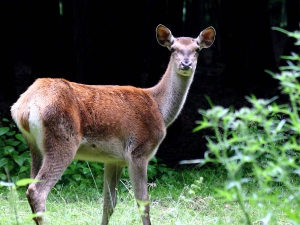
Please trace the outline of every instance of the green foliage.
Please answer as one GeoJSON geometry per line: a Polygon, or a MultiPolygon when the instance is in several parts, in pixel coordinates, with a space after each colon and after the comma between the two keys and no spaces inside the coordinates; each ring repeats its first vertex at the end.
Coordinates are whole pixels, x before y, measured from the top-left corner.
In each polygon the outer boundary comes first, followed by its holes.
{"type": "MultiPolygon", "coordinates": [[[[40,181],[33,179],[25,178],[20,180],[19,180],[14,183],[10,182],[6,182],[0,181],[0,188],[3,187],[7,187],[9,191],[7,197],[8,200],[11,213],[14,217],[15,218],[2,218],[0,217],[0,224],[2,224],[1,222],[6,222],[10,224],[18,224],[22,223],[22,219],[19,215],[18,205],[19,199],[19,195],[17,191],[17,188],[20,187],[25,186],[33,182],[38,182],[40,181]]],[[[37,215],[35,214],[31,214],[30,217],[33,218],[37,215]]]]}
{"type": "Polygon", "coordinates": [[[26,178],[24,177],[29,177],[30,166],[29,157],[29,153],[28,148],[24,139],[22,135],[18,131],[15,125],[9,120],[4,118],[2,121],[2,125],[0,128],[0,180],[3,180],[15,182],[19,179],[26,178]]]}
{"type": "MultiPolygon", "coordinates": [[[[171,175],[172,171],[170,168],[166,168],[168,167],[164,164],[162,159],[155,157],[153,157],[149,162],[147,172],[147,177],[149,182],[153,182],[154,180],[159,179],[163,177],[168,177],[171,175]]],[[[129,179],[129,173],[127,168],[123,169],[122,178],[129,179]]]]}
{"type": "Polygon", "coordinates": [[[79,189],[84,190],[87,188],[94,186],[102,188],[103,178],[103,164],[94,162],[88,162],[84,161],[74,160],[65,171],[63,175],[58,182],[55,187],[59,190],[63,188],[63,186],[70,185],[72,185],[79,189]]]}
{"type": "Polygon", "coordinates": [[[153,181],[157,179],[164,177],[162,176],[167,176],[171,174],[172,172],[173,171],[164,164],[162,159],[155,157],[154,157],[149,161],[148,168],[148,172],[147,170],[148,175],[148,179],[149,181],[153,181]]]}
{"type": "MultiPolygon", "coordinates": [[[[229,201],[238,202],[245,217],[245,223],[249,225],[254,223],[252,216],[249,210],[249,205],[255,205],[262,209],[267,209],[264,218],[260,218],[260,223],[267,224],[277,224],[276,219],[280,213],[284,213],[291,224],[300,224],[300,191],[299,187],[300,181],[300,147],[299,143],[300,125],[299,110],[300,112],[300,84],[298,80],[300,76],[300,59],[299,55],[293,53],[292,55],[284,58],[288,60],[288,66],[280,68],[281,74],[274,74],[268,71],[275,79],[279,80],[281,91],[289,97],[289,103],[280,105],[275,103],[276,97],[268,100],[262,99],[256,99],[255,95],[246,98],[252,104],[251,108],[244,107],[238,110],[233,110],[214,105],[210,110],[200,110],[199,113],[203,115],[203,120],[196,122],[199,124],[194,130],[195,132],[204,129],[211,129],[215,132],[213,137],[207,137],[208,143],[208,149],[203,160],[196,161],[203,164],[210,163],[223,166],[227,172],[228,177],[224,189],[217,189],[218,193],[229,201]],[[270,203],[276,207],[276,210],[267,208],[270,203]],[[250,193],[248,188],[250,184],[255,186],[250,193]]],[[[290,36],[299,40],[296,44],[300,45],[300,32],[285,32],[290,36]]]]}
{"type": "MultiPolygon", "coordinates": [[[[90,162],[74,160],[71,164],[66,170],[61,178],[58,182],[55,187],[59,190],[66,185],[72,185],[83,190],[89,188],[93,186],[97,187],[97,189],[102,190],[103,180],[103,168],[104,168],[102,163],[90,162]]],[[[152,182],[159,178],[166,179],[170,178],[172,176],[173,170],[169,168],[163,163],[161,159],[155,157],[150,160],[148,167],[148,181],[152,182]]],[[[129,180],[129,173],[127,168],[125,168],[122,173],[122,179],[129,180]]],[[[118,190],[122,190],[127,191],[126,187],[118,190]]]]}

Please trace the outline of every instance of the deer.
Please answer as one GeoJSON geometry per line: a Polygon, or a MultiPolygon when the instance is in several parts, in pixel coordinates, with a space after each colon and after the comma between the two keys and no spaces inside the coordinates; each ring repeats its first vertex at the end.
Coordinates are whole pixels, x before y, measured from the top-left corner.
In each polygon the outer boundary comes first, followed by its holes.
{"type": "Polygon", "coordinates": [[[160,45],[167,48],[171,53],[169,63],[164,74],[154,87],[140,88],[132,86],[112,85],[97,85],[83,84],[69,81],[63,78],[37,78],[11,107],[11,117],[27,142],[31,157],[30,177],[38,181],[29,184],[26,192],[26,196],[32,211],[37,216],[33,219],[36,225],[49,224],[49,218],[42,214],[46,211],[46,200],[49,193],[74,159],[104,163],[103,204],[102,225],[107,225],[117,203],[117,189],[123,168],[127,167],[137,206],[140,207],[142,224],[147,225],[151,224],[149,211],[150,207],[147,185],[147,169],[149,160],[154,157],[167,132],[167,128],[171,125],[181,112],[195,73],[198,57],[201,49],[210,47],[214,43],[216,32],[212,26],[202,30],[197,38],[185,37],[174,37],[171,32],[166,26],[159,24],[156,28],[156,39],[160,45]]]}

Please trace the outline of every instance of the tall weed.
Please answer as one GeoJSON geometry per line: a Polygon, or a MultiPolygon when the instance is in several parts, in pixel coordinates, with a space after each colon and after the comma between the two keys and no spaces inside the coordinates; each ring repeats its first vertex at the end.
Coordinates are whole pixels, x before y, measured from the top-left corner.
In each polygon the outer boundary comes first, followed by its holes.
{"type": "MultiPolygon", "coordinates": [[[[228,200],[238,202],[245,218],[245,223],[249,225],[254,223],[249,205],[255,205],[266,213],[259,221],[259,224],[278,224],[277,218],[283,214],[289,224],[300,224],[300,146],[299,142],[300,126],[299,109],[300,103],[300,86],[299,82],[300,72],[300,56],[293,52],[290,56],[283,56],[287,61],[287,66],[281,67],[279,75],[266,70],[272,76],[279,81],[279,87],[283,94],[288,96],[289,102],[279,105],[275,103],[276,97],[269,99],[258,99],[253,95],[246,99],[252,104],[251,108],[246,107],[236,110],[215,106],[211,103],[212,108],[208,110],[198,110],[203,117],[202,121],[197,121],[198,125],[194,130],[196,132],[203,129],[210,129],[214,132],[213,136],[207,137],[208,150],[205,155],[204,159],[192,161],[203,164],[211,163],[225,167],[228,176],[225,188],[217,190],[219,194],[228,200]],[[267,208],[271,205],[276,206],[276,210],[267,208]],[[248,186],[252,187],[250,192],[248,186]]],[[[284,32],[289,36],[296,38],[296,45],[300,45],[300,32],[289,32],[278,28],[274,29],[284,32]]]]}

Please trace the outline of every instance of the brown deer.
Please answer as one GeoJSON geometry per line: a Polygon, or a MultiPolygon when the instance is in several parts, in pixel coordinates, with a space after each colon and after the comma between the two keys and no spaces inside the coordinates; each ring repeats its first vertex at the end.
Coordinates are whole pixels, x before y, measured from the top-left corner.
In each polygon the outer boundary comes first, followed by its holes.
{"type": "MultiPolygon", "coordinates": [[[[171,51],[170,61],[163,77],[154,87],[144,89],[130,86],[98,85],[87,85],[71,82],[64,79],[41,78],[36,80],[20,97],[11,108],[12,117],[28,143],[32,159],[30,176],[40,181],[29,184],[26,195],[33,213],[46,212],[46,198],[51,190],[73,159],[102,162],[104,166],[104,188],[103,193],[104,199],[102,225],[108,224],[109,219],[113,212],[117,201],[116,190],[123,168],[127,166],[138,206],[142,206],[142,221],[144,225],[150,224],[149,205],[147,186],[147,168],[149,160],[155,155],[159,146],[166,134],[166,129],[177,117],[183,106],[195,72],[198,56],[201,49],[210,47],[213,43],[215,38],[215,31],[213,27],[209,27],[202,31],[197,38],[184,37],[174,38],[169,29],[162,25],[158,25],[156,29],[157,42],[171,51]]],[[[48,220],[41,215],[34,218],[36,224],[48,224],[48,220]]]]}

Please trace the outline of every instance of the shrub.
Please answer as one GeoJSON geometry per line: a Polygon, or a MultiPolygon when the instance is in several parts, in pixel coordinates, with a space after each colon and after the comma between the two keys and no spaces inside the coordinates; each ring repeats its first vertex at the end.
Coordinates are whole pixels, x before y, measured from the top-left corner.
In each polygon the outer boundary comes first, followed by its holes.
{"type": "Polygon", "coordinates": [[[23,137],[19,132],[14,124],[9,120],[4,118],[2,121],[2,125],[0,128],[0,180],[12,182],[16,182],[18,179],[29,177],[30,171],[29,151],[25,141],[23,137]]]}
{"type": "MultiPolygon", "coordinates": [[[[252,106],[251,108],[244,107],[238,110],[234,110],[212,105],[212,109],[206,110],[198,110],[203,117],[202,121],[197,121],[198,125],[194,130],[195,132],[204,129],[212,129],[215,135],[207,138],[207,142],[208,149],[203,160],[197,160],[196,162],[203,164],[211,163],[223,166],[227,173],[228,177],[224,190],[219,189],[218,192],[229,200],[238,202],[245,216],[245,220],[248,225],[253,224],[251,213],[248,208],[249,204],[253,204],[262,209],[266,209],[265,217],[260,219],[260,223],[267,224],[271,221],[275,221],[278,216],[283,213],[285,217],[293,224],[300,224],[300,190],[299,186],[300,166],[300,147],[299,143],[300,125],[299,111],[300,99],[300,85],[298,81],[300,74],[300,56],[294,53],[290,56],[282,57],[287,60],[288,65],[284,67],[279,68],[281,72],[278,75],[268,71],[275,79],[279,80],[281,92],[289,97],[289,103],[280,105],[276,104],[276,97],[267,100],[263,99],[257,99],[255,96],[247,97],[252,106]],[[276,210],[268,209],[269,204],[276,205],[276,210]],[[249,194],[247,188],[250,185],[254,186],[249,194]]],[[[288,35],[297,39],[296,45],[300,45],[300,32],[288,32],[278,28],[274,28],[280,31],[284,32],[288,35]]]]}

